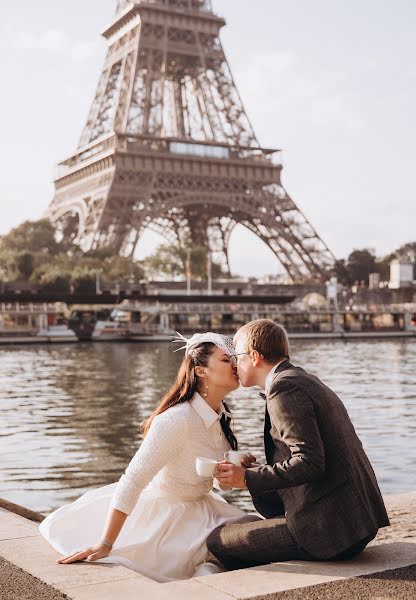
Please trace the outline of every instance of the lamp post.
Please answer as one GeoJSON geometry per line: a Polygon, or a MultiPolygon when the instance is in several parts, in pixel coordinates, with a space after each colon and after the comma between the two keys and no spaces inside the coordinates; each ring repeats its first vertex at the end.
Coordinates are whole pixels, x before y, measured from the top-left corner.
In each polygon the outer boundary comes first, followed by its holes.
{"type": "Polygon", "coordinates": [[[96,295],[101,295],[102,293],[100,286],[100,273],[104,272],[103,271],[103,269],[97,269],[96,272],[96,295]]]}
{"type": "Polygon", "coordinates": [[[187,249],[186,262],[186,268],[187,288],[187,295],[191,295],[191,252],[190,248],[187,249]]]}
{"type": "Polygon", "coordinates": [[[338,282],[336,277],[331,277],[327,283],[326,281],[327,288],[327,292],[328,308],[333,310],[332,319],[333,317],[333,332],[338,333],[342,331],[342,328],[339,323],[339,318],[338,295],[338,282]]]}
{"type": "Polygon", "coordinates": [[[212,295],[212,258],[211,253],[212,252],[208,251],[207,258],[207,270],[208,290],[208,295],[212,295]]]}

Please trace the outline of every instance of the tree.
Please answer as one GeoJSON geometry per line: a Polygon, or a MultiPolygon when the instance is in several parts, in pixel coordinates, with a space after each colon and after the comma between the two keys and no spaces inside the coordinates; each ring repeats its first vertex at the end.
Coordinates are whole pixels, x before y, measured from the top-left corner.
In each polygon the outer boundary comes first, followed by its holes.
{"type": "Polygon", "coordinates": [[[366,249],[361,250],[355,250],[349,255],[347,263],[347,269],[350,284],[356,281],[364,281],[368,282],[369,274],[375,272],[376,272],[376,258],[374,254],[366,249]]]}
{"type": "Polygon", "coordinates": [[[2,249],[0,244],[0,280],[5,281],[13,281],[19,278],[19,274],[16,262],[16,258],[15,253],[9,250],[2,249]]]}
{"type": "Polygon", "coordinates": [[[33,254],[39,253],[46,254],[57,254],[60,250],[59,244],[55,241],[55,229],[47,218],[36,221],[27,221],[14,228],[7,234],[0,238],[0,251],[7,250],[14,252],[29,252],[33,254]]]}
{"type": "Polygon", "coordinates": [[[134,259],[116,255],[106,257],[102,263],[103,277],[109,281],[129,281],[133,280],[135,282],[140,281],[144,276],[144,271],[142,265],[137,261],[132,260],[134,259]]]}
{"type": "Polygon", "coordinates": [[[390,277],[390,265],[392,258],[391,256],[387,256],[385,257],[377,260],[376,263],[376,270],[380,275],[380,280],[384,282],[388,281],[390,277]]]}
{"type": "Polygon", "coordinates": [[[126,283],[132,280],[137,281],[143,278],[143,269],[139,263],[129,258],[118,256],[108,256],[103,260],[94,256],[94,253],[82,254],[75,252],[73,254],[67,253],[60,253],[45,260],[35,268],[31,277],[31,281],[40,285],[46,289],[51,289],[56,285],[67,290],[71,284],[78,290],[89,291],[95,290],[96,274],[99,269],[101,275],[101,280],[106,281],[110,284],[116,281],[120,283],[126,283]]]}
{"type": "Polygon", "coordinates": [[[347,264],[345,259],[340,259],[335,262],[333,270],[335,275],[340,283],[347,286],[350,285],[350,278],[348,269],[347,264]]]}
{"type": "MultiPolygon", "coordinates": [[[[195,245],[181,246],[177,244],[172,245],[159,245],[154,254],[144,259],[143,265],[146,275],[149,279],[163,279],[167,278],[173,280],[186,277],[187,258],[189,254],[190,262],[191,272],[193,279],[202,280],[207,280],[207,263],[208,253],[205,247],[195,245]]],[[[217,263],[212,262],[212,273],[213,277],[225,277],[225,274],[217,263]]]]}
{"type": "Polygon", "coordinates": [[[184,261],[177,247],[166,245],[161,245],[156,249],[155,253],[147,257],[143,261],[144,270],[148,279],[169,279],[173,281],[177,278],[184,275],[185,269],[184,261]]]}
{"type": "Polygon", "coordinates": [[[35,266],[35,259],[33,255],[29,252],[25,252],[18,255],[17,260],[17,267],[20,274],[24,280],[28,281],[33,273],[35,266]]]}

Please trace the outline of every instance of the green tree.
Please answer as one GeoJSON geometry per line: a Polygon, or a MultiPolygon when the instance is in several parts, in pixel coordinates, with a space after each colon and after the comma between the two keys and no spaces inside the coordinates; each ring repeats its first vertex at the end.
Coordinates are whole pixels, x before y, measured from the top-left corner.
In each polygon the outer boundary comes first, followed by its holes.
{"type": "Polygon", "coordinates": [[[185,269],[185,263],[178,247],[166,245],[160,245],[153,254],[147,257],[143,261],[143,266],[147,279],[168,279],[173,280],[184,275],[185,269]]]}
{"type": "Polygon", "coordinates": [[[130,281],[137,282],[144,278],[144,271],[142,265],[137,261],[135,261],[129,258],[116,255],[114,256],[109,256],[105,258],[102,264],[103,274],[103,278],[109,281],[121,281],[125,282],[130,281]]]}
{"type": "Polygon", "coordinates": [[[340,283],[344,285],[350,285],[350,277],[347,264],[345,259],[340,259],[335,262],[333,270],[335,275],[340,283]]]}
{"type": "Polygon", "coordinates": [[[357,249],[350,254],[347,260],[347,270],[349,283],[351,284],[357,281],[364,281],[368,283],[369,274],[373,272],[377,272],[376,262],[376,258],[373,253],[366,249],[359,250],[357,249]]]}
{"type": "Polygon", "coordinates": [[[389,280],[390,276],[390,264],[392,259],[391,256],[387,256],[383,258],[376,261],[376,270],[380,275],[380,280],[385,282],[389,280]]]}
{"type": "Polygon", "coordinates": [[[407,257],[412,263],[416,263],[416,242],[409,242],[399,247],[394,253],[396,258],[403,257],[407,257]]]}
{"type": "Polygon", "coordinates": [[[28,281],[33,273],[35,266],[35,259],[34,255],[29,252],[25,252],[17,255],[17,266],[19,273],[24,280],[28,281]]]}
{"type": "Polygon", "coordinates": [[[32,253],[55,254],[61,250],[55,239],[55,229],[47,218],[36,221],[26,221],[14,228],[7,234],[1,237],[0,242],[0,251],[7,250],[19,253],[28,252],[32,253]]]}
{"type": "Polygon", "coordinates": [[[55,285],[67,288],[72,285],[79,290],[90,291],[95,289],[96,274],[99,269],[101,281],[110,284],[114,282],[125,283],[132,280],[136,282],[143,278],[143,270],[140,264],[132,259],[118,256],[108,256],[103,260],[92,253],[82,254],[76,253],[61,253],[54,256],[38,265],[32,274],[31,281],[39,284],[47,289],[51,289],[55,285]]]}
{"type": "MultiPolygon", "coordinates": [[[[173,280],[186,277],[187,261],[189,254],[192,278],[198,280],[207,280],[207,251],[205,247],[195,245],[191,245],[183,247],[178,244],[172,245],[160,245],[156,250],[154,254],[145,258],[142,264],[148,279],[168,279],[173,280]]],[[[217,263],[212,262],[212,274],[214,278],[224,277],[225,274],[217,263]]]]}
{"type": "Polygon", "coordinates": [[[14,281],[19,278],[19,274],[18,269],[16,262],[16,257],[15,253],[9,250],[2,249],[0,244],[0,281],[14,281]]]}
{"type": "Polygon", "coordinates": [[[68,289],[75,269],[78,263],[79,259],[64,253],[60,253],[49,260],[42,261],[34,270],[31,277],[31,281],[40,285],[46,289],[51,289],[59,282],[60,289],[64,287],[68,289]]]}

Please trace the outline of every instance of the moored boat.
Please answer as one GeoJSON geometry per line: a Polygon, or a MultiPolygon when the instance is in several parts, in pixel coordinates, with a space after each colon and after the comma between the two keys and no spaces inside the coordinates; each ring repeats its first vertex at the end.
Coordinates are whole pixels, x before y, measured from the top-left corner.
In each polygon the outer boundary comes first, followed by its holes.
{"type": "Polygon", "coordinates": [[[160,310],[160,306],[147,306],[126,300],[114,308],[108,320],[102,321],[97,321],[91,339],[95,341],[111,341],[150,342],[171,341],[176,332],[169,325],[169,319],[167,313],[160,310]]]}
{"type": "Polygon", "coordinates": [[[79,341],[74,333],[68,326],[66,305],[62,303],[0,303],[0,344],[53,343],[70,343],[79,341]]]}

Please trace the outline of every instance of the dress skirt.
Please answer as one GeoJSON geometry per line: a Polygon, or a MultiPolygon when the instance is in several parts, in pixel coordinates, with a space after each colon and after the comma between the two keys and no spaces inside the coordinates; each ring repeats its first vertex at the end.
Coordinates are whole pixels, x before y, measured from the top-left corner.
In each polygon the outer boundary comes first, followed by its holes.
{"type": "MultiPolygon", "coordinates": [[[[140,573],[158,582],[166,582],[183,579],[215,571],[204,571],[204,562],[210,558],[205,540],[214,529],[222,524],[244,520],[248,517],[245,512],[229,504],[218,494],[211,492],[196,499],[184,500],[162,489],[155,479],[143,490],[135,507],[125,523],[109,556],[96,562],[115,563],[140,573]]],[[[66,556],[98,544],[102,538],[105,524],[112,497],[117,483],[89,491],[72,503],[64,506],[51,513],[40,525],[40,533],[61,555],[66,556]]]]}

